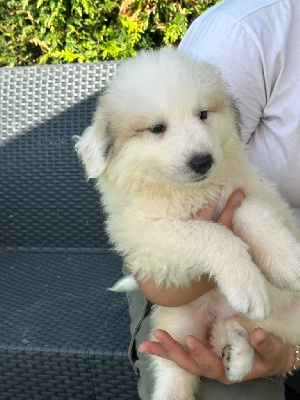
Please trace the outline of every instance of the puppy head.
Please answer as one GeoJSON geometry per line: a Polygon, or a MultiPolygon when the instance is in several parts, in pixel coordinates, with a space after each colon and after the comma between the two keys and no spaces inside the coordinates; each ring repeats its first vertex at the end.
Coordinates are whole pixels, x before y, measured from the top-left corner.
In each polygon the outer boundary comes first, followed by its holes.
{"type": "Polygon", "coordinates": [[[234,112],[225,85],[216,69],[207,63],[201,63],[177,50],[171,49],[139,53],[138,57],[125,61],[101,98],[91,127],[87,128],[83,135],[76,144],[77,151],[81,156],[89,177],[97,178],[103,173],[119,182],[159,182],[181,185],[190,185],[199,184],[211,178],[221,166],[229,143],[237,138],[234,112]]]}

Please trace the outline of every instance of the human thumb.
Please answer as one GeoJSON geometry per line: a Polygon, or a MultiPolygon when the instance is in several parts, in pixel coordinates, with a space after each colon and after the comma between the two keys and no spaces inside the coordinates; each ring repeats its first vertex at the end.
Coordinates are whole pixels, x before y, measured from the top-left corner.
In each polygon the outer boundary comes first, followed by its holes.
{"type": "Polygon", "coordinates": [[[270,336],[266,334],[266,332],[261,328],[255,328],[250,334],[250,342],[253,347],[257,352],[261,354],[270,351],[272,346],[272,342],[270,336]]]}

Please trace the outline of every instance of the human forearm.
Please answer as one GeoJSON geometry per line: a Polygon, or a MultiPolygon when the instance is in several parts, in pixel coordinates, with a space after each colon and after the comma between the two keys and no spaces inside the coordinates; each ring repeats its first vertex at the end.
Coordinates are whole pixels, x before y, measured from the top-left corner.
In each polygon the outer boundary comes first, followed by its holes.
{"type": "Polygon", "coordinates": [[[181,306],[187,304],[201,296],[206,293],[212,289],[216,286],[213,280],[209,280],[206,276],[202,276],[201,281],[193,281],[189,286],[174,288],[167,288],[163,286],[159,288],[156,287],[153,280],[148,280],[143,282],[139,282],[140,287],[144,295],[152,302],[159,305],[167,307],[174,307],[181,306]]]}

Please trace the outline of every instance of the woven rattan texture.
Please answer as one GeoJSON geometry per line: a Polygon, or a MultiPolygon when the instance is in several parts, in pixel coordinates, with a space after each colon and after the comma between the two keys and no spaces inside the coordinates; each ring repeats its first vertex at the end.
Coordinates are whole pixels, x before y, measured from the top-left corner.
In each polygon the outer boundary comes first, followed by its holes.
{"type": "Polygon", "coordinates": [[[137,379],[128,361],[127,352],[129,340],[129,320],[127,300],[124,296],[107,291],[107,287],[113,284],[121,272],[121,260],[113,253],[93,254],[17,253],[2,253],[0,258],[1,264],[0,317],[0,399],[125,399],[137,399],[137,379]]]}
{"type": "Polygon", "coordinates": [[[114,351],[118,337],[123,347],[117,350],[127,352],[129,330],[124,331],[122,321],[128,322],[126,297],[106,290],[112,285],[121,274],[121,260],[115,255],[110,253],[104,254],[7,253],[1,255],[0,327],[2,345],[7,337],[7,345],[14,344],[20,346],[25,345],[40,349],[44,346],[60,348],[64,347],[80,349],[90,348],[94,350],[102,349],[114,351]],[[106,332],[105,326],[114,327],[113,331],[106,332]]]}
{"type": "Polygon", "coordinates": [[[1,100],[0,115],[0,221],[0,245],[2,249],[9,247],[92,248],[107,247],[107,240],[102,231],[103,217],[100,212],[99,197],[95,191],[92,182],[85,182],[83,169],[74,150],[74,142],[71,136],[80,134],[90,124],[99,93],[117,69],[117,62],[11,68],[0,68],[0,96],[1,100]]]}
{"type": "Polygon", "coordinates": [[[116,62],[0,69],[0,274],[0,400],[26,399],[51,400],[81,399],[88,400],[129,399],[137,399],[137,379],[128,360],[127,351],[130,338],[128,307],[126,297],[106,291],[121,275],[121,259],[110,251],[103,227],[104,218],[99,206],[99,197],[94,188],[93,182],[86,182],[82,166],[75,152],[72,136],[80,134],[90,124],[99,94],[116,70],[116,62]]]}
{"type": "Polygon", "coordinates": [[[1,400],[78,400],[118,400],[122,399],[133,400],[138,400],[136,378],[122,359],[110,356],[104,358],[94,354],[64,353],[53,353],[50,360],[48,354],[35,351],[30,352],[18,351],[8,351],[0,348],[1,365],[0,370],[1,400]]]}

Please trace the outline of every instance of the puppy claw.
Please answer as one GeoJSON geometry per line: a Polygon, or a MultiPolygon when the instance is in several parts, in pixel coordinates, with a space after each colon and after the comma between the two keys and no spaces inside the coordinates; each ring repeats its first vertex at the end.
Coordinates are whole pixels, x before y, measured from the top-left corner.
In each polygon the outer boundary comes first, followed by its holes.
{"type": "Polygon", "coordinates": [[[227,344],[227,345],[223,347],[222,356],[222,360],[225,356],[226,357],[226,361],[229,362],[230,360],[230,352],[232,349],[231,345],[229,344],[227,344]]]}

